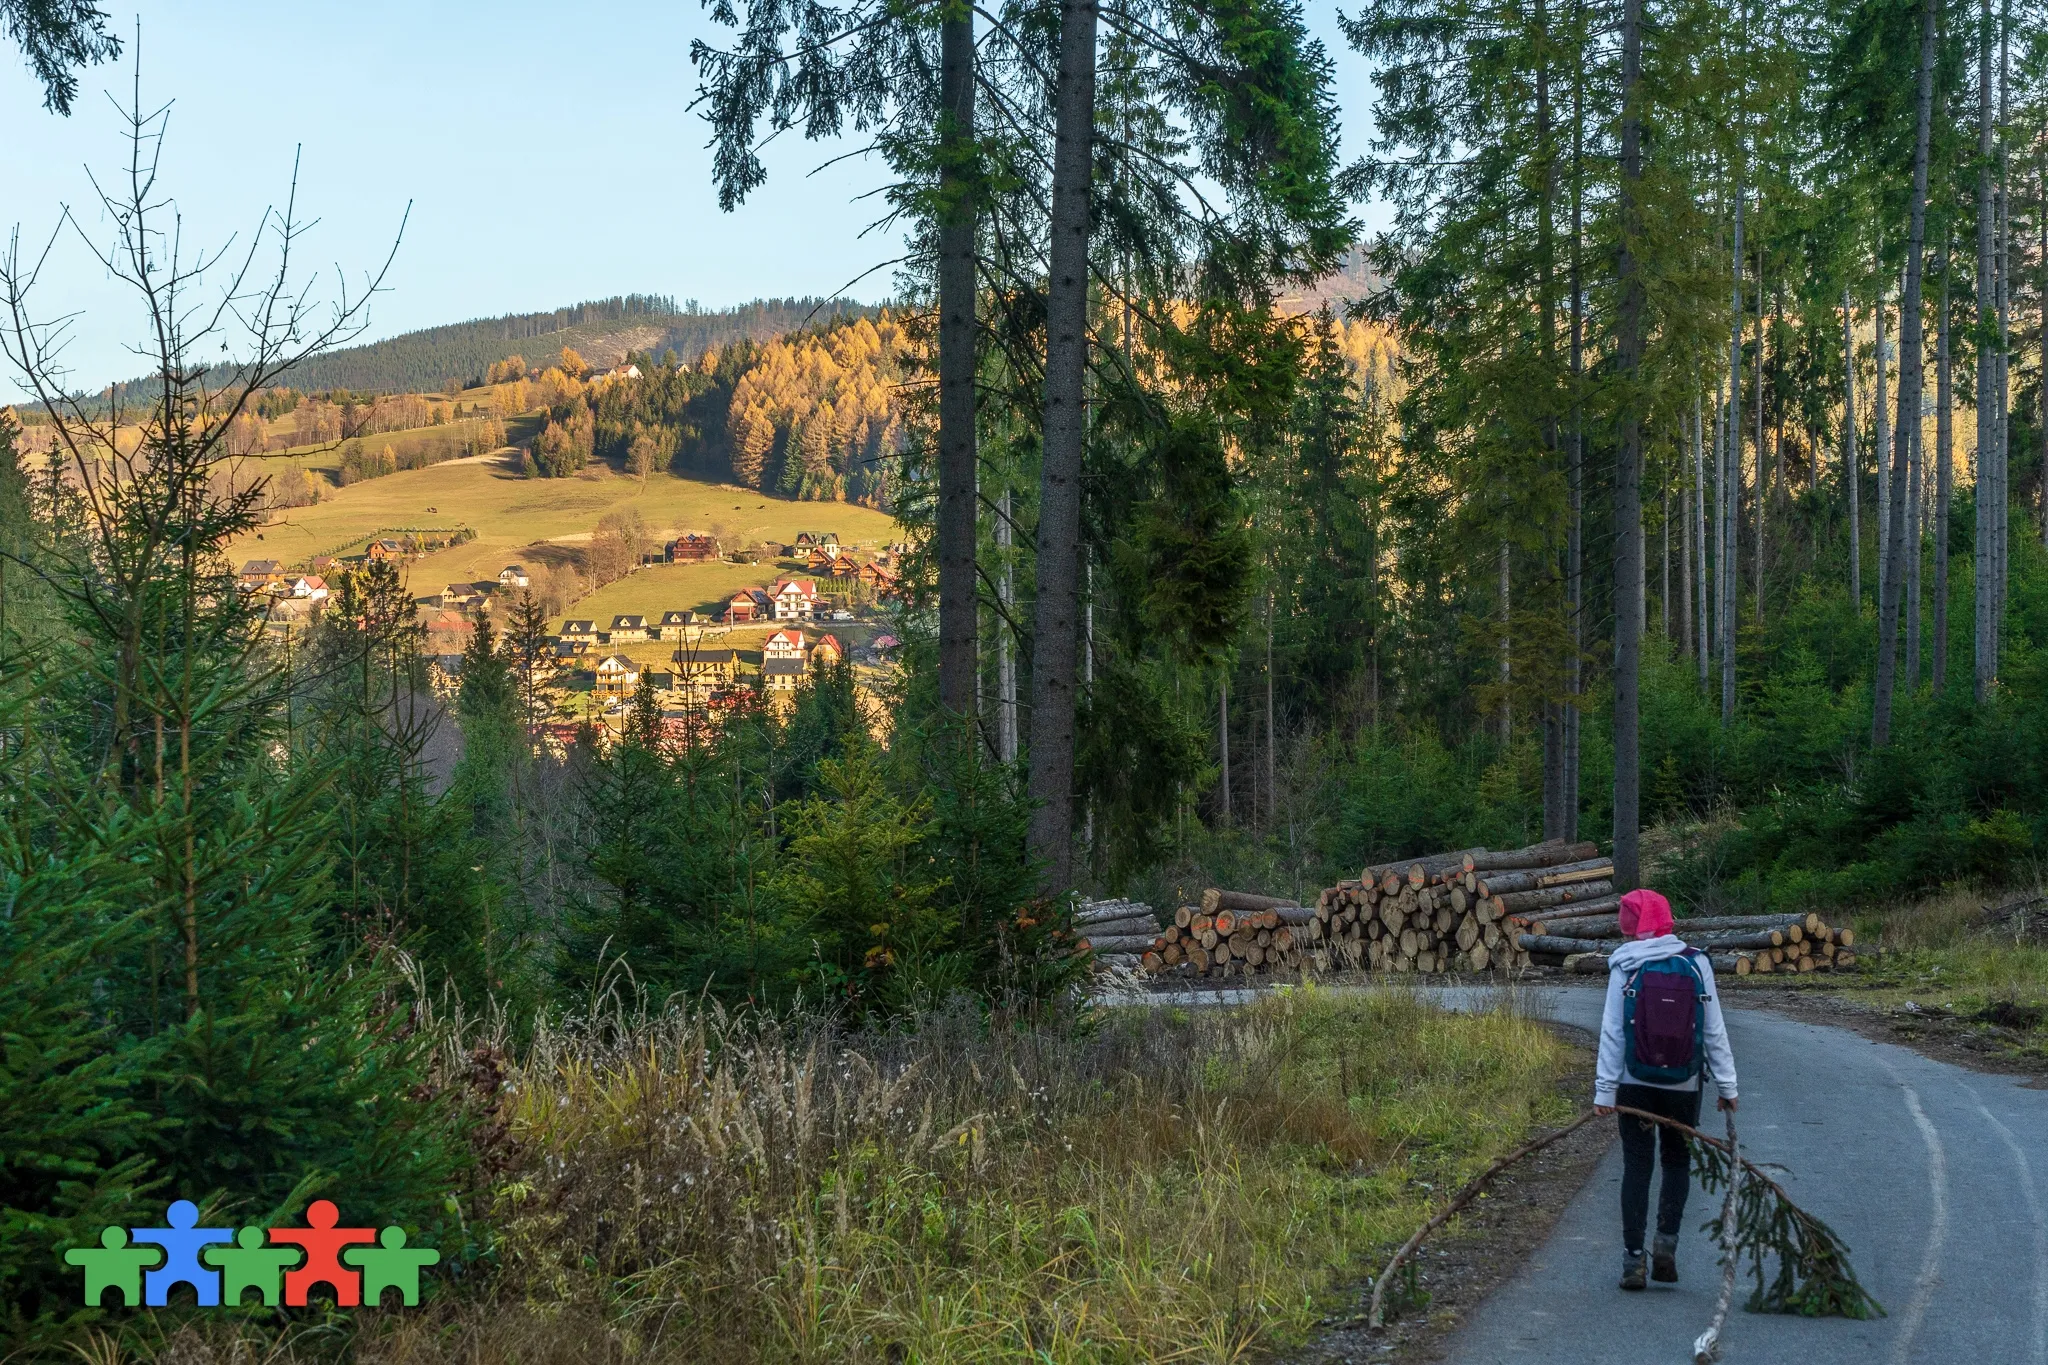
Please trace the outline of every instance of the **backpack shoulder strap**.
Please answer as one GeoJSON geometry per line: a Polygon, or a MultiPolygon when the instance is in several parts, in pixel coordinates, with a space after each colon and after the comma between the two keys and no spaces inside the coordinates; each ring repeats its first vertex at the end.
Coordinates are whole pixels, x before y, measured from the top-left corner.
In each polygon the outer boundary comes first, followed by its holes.
{"type": "Polygon", "coordinates": [[[1698,950],[1688,946],[1679,956],[1685,963],[1687,970],[1693,975],[1700,990],[1702,999],[1706,999],[1706,985],[1704,977],[1700,970],[1699,963],[1704,955],[1698,950]]]}

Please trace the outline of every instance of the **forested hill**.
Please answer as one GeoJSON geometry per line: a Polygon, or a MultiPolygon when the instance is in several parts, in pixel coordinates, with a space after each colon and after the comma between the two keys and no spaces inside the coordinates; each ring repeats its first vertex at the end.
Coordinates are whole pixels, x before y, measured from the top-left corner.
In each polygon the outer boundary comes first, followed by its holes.
{"type": "Polygon", "coordinates": [[[344,389],[356,392],[437,391],[448,378],[480,381],[489,365],[516,353],[554,354],[567,345],[596,365],[613,365],[631,349],[659,355],[668,348],[691,360],[710,348],[743,338],[764,341],[812,323],[874,311],[854,301],[806,298],[762,299],[727,310],[680,309],[671,298],[631,294],[542,313],[519,314],[436,327],[346,349],[313,360],[294,373],[293,385],[305,391],[344,389]]]}
{"type": "Polygon", "coordinates": [[[293,371],[289,383],[304,393],[342,389],[358,393],[438,392],[449,379],[480,383],[489,365],[515,354],[550,357],[566,346],[574,349],[594,366],[610,366],[634,350],[660,356],[667,348],[692,361],[709,349],[740,339],[764,341],[814,323],[874,314],[875,308],[847,299],[766,298],[724,310],[702,310],[659,295],[626,295],[538,313],[515,314],[439,326],[339,350],[310,360],[293,371]]]}

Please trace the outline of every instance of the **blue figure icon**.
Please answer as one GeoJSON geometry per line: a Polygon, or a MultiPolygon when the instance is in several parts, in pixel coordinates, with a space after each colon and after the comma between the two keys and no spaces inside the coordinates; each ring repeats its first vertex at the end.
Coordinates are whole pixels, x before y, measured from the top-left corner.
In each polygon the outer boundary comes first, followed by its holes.
{"type": "Polygon", "coordinates": [[[220,1299],[220,1272],[200,1265],[199,1250],[206,1245],[232,1243],[233,1229],[195,1227],[199,1210],[191,1201],[181,1199],[171,1204],[167,1214],[168,1228],[140,1228],[131,1230],[136,1243],[160,1245],[166,1256],[161,1268],[145,1271],[144,1304],[151,1307],[167,1306],[169,1287],[180,1282],[190,1284],[196,1292],[199,1307],[218,1307],[220,1299]]]}

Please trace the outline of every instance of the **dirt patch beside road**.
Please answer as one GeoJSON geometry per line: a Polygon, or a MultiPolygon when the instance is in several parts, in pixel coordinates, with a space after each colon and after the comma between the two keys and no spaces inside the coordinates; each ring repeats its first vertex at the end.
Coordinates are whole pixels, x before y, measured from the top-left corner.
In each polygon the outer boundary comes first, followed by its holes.
{"type": "Polygon", "coordinates": [[[1825,986],[1738,986],[1736,996],[1744,1005],[1769,1009],[1802,1021],[1843,1027],[1869,1039],[1902,1045],[1926,1057],[1982,1073],[2027,1076],[2048,1081],[2048,1056],[2032,1048],[2038,1038],[2029,1031],[2039,1022],[2026,1014],[2026,1007],[1999,1001],[1976,1011],[1959,1011],[1946,1005],[1864,998],[1857,986],[1830,983],[1825,986]]]}

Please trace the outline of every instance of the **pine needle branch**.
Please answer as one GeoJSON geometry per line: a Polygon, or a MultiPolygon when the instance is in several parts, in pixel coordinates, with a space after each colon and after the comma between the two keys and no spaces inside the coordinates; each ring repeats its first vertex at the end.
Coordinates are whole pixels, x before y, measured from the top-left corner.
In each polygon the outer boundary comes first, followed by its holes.
{"type": "MultiPolygon", "coordinates": [[[[1746,1311],[1868,1319],[1886,1311],[1860,1286],[1840,1237],[1824,1222],[1796,1205],[1787,1192],[1759,1166],[1739,1155],[1731,1118],[1729,1139],[1718,1139],[1679,1121],[1626,1106],[1614,1106],[1614,1112],[1679,1130],[1690,1140],[1695,1173],[1705,1191],[1729,1188],[1731,1170],[1741,1170],[1721,1213],[1707,1228],[1722,1243],[1726,1296],[1732,1298],[1732,1277],[1725,1273],[1747,1253],[1755,1283],[1746,1311]],[[1776,1273],[1767,1280],[1764,1263],[1769,1253],[1776,1253],[1776,1273]],[[1735,1217],[1732,1240],[1724,1232],[1731,1208],[1735,1217]]],[[[1373,1328],[1384,1326],[1384,1298],[1389,1282],[1429,1236],[1467,1206],[1502,1172],[1578,1130],[1599,1115],[1591,1109],[1566,1126],[1532,1140],[1499,1159],[1460,1190],[1398,1249],[1377,1278],[1366,1321],[1373,1328]]],[[[1694,1346],[1718,1351],[1718,1329],[1726,1308],[1694,1346]]]]}

